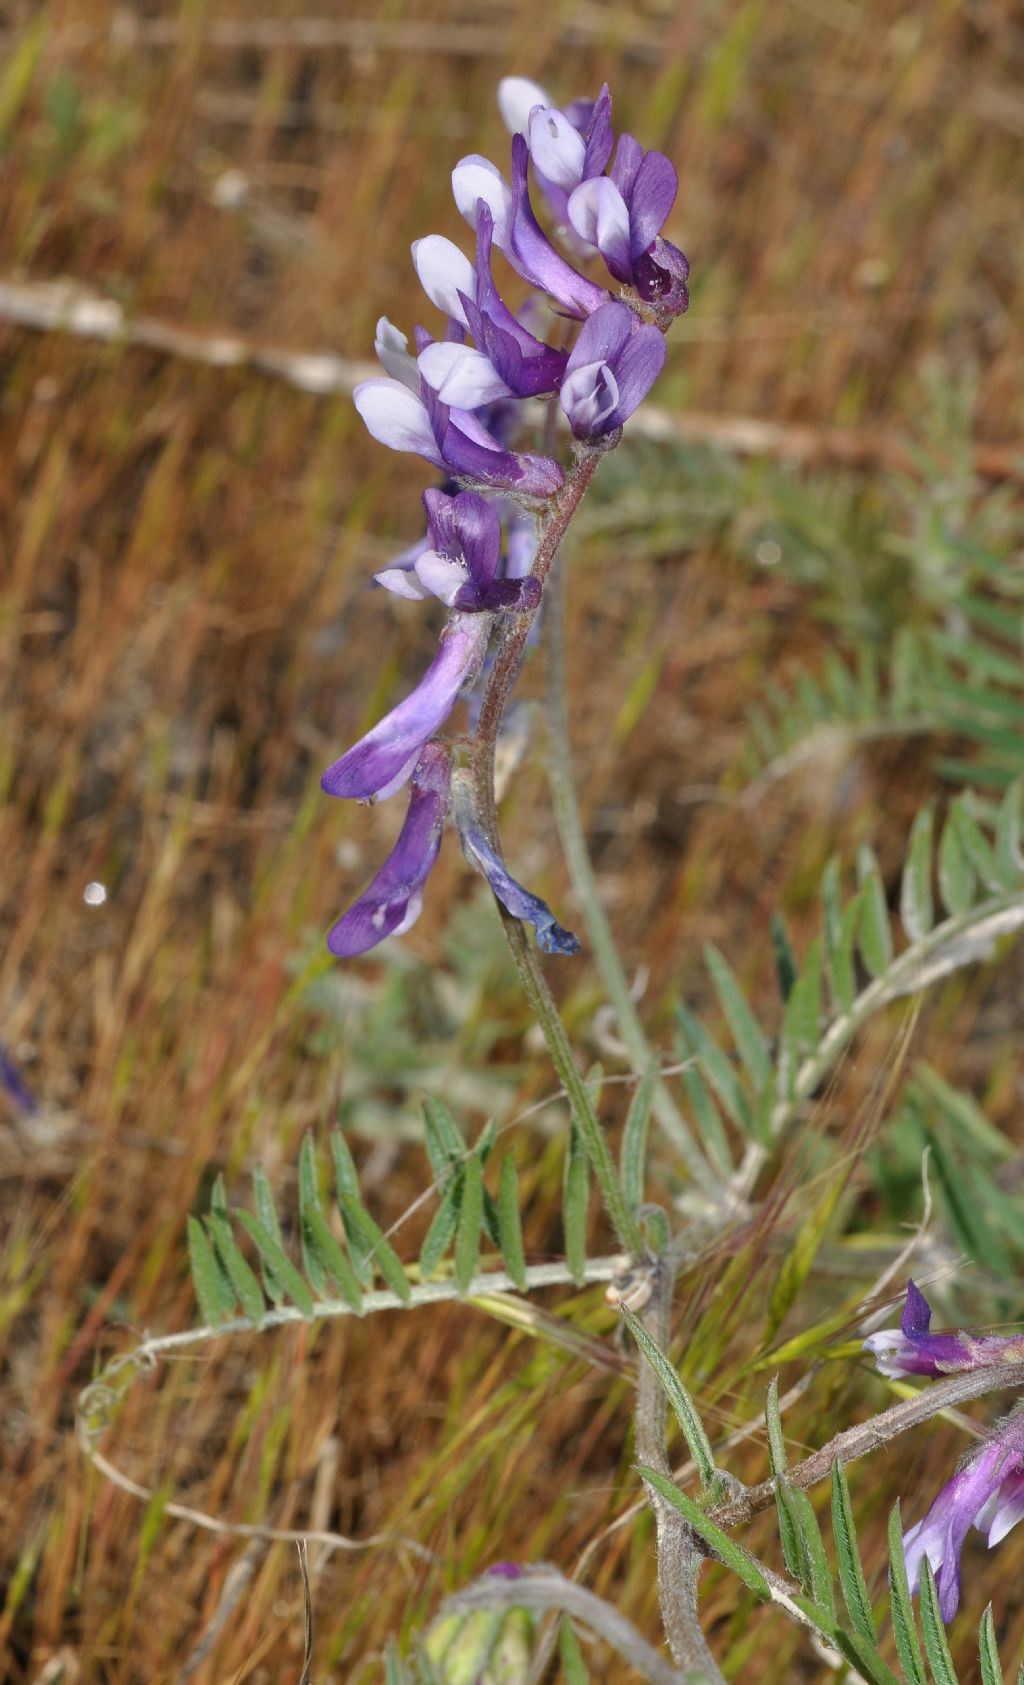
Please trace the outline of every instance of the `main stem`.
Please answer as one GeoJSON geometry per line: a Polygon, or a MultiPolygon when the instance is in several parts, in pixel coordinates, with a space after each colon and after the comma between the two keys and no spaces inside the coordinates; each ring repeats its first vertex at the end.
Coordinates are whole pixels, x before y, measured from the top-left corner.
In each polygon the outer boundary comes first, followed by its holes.
{"type": "MultiPolygon", "coordinates": [[[[574,781],[567,705],[564,566],[555,564],[545,598],[545,630],[547,661],[547,706],[549,726],[549,783],[561,842],[602,980],[616,1013],[620,1032],[636,1072],[647,1071],[652,1061],[651,1049],[633,1002],[627,977],[602,905],[582,823],[574,781]]],[[[696,1182],[718,1209],[721,1203],[722,1187],[659,1075],[653,1093],[653,1112],[696,1182]]]]}
{"type": "MultiPolygon", "coordinates": [[[[502,910],[504,931],[529,1003],[543,1032],[554,1067],[565,1091],[601,1192],[604,1206],[624,1250],[639,1257],[645,1251],[637,1217],[626,1202],[613,1158],[554,1001],[522,924],[502,910]]],[[[520,666],[537,608],[521,611],[509,618],[500,641],[481,709],[476,737],[475,786],[479,818],[490,845],[499,847],[494,776],[495,747],[503,715],[520,666]]],[[[602,448],[582,448],[564,485],[555,498],[541,532],[531,575],[544,585],[566,531],[583,498],[603,453],[602,448]]]]}

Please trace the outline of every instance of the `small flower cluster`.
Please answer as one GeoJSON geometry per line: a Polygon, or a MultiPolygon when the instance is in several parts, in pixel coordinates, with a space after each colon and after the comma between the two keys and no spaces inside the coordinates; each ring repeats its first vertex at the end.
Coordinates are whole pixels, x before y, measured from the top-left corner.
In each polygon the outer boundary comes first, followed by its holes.
{"type": "MultiPolygon", "coordinates": [[[[907,1531],[903,1540],[910,1590],[918,1590],[923,1561],[927,1558],[935,1574],[941,1615],[947,1623],[955,1614],[960,1602],[960,1555],[971,1526],[986,1534],[991,1549],[1024,1517],[1024,1410],[1010,1415],[944,1486],[924,1517],[907,1531]]],[[[864,1341],[883,1373],[891,1377],[927,1376],[932,1378],[1024,1359],[1024,1337],[975,1336],[965,1332],[938,1334],[930,1333],[931,1309],[922,1292],[910,1281],[900,1329],[878,1332],[864,1341]]]]}
{"type": "Polygon", "coordinates": [[[415,922],[450,810],[467,854],[512,916],[534,925],[541,948],[557,953],[577,953],[579,945],[542,903],[513,880],[474,806],[472,781],[459,765],[460,748],[435,739],[460,698],[483,674],[492,637],[511,614],[531,618],[539,604],[543,583],[531,573],[538,546],[537,515],[554,508],[566,477],[556,459],[513,449],[522,400],[542,398],[559,405],[579,449],[606,450],[656,381],[664,363],[664,330],[687,306],[687,260],[660,234],[676,195],[677,175],[668,158],[623,133],[615,143],[607,86],[595,100],[557,109],[535,83],[508,77],[499,86],[499,105],[513,135],[510,180],[479,154],[461,159],[451,176],[456,204],[476,235],[474,259],[441,235],[430,235],[413,243],[413,261],[424,291],[446,319],[442,338],[417,327],[414,346],[384,317],[377,326],[376,350],[385,375],[357,386],[354,401],[371,435],[394,450],[418,453],[443,474],[444,486],[424,493],[427,536],[375,576],[379,585],[406,599],[438,598],[449,610],[437,654],[416,689],[323,775],[323,789],[334,796],[374,802],[409,784],[409,811],[395,848],[372,884],[329,933],[329,946],[339,957],[359,954],[415,922]],[[555,246],[534,214],[528,180],[530,166],[568,248],[579,261],[602,259],[618,295],[588,277],[555,246]],[[505,303],[492,276],[494,250],[536,291],[517,315],[505,303]],[[535,333],[547,296],[562,327],[579,324],[573,346],[548,344],[535,333]]]}

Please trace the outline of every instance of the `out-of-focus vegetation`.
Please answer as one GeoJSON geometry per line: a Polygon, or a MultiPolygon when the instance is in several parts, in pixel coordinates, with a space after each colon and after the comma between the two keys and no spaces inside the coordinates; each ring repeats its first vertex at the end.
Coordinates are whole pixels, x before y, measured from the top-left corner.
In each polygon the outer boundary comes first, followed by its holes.
{"type": "MultiPolygon", "coordinates": [[[[184,1235],[218,1171],[234,1189],[258,1160],[291,1209],[302,1136],[342,1121],[379,1221],[397,1222],[420,1191],[420,1097],[438,1092],[476,1128],[491,1116],[516,1139],[529,1259],[558,1255],[564,1121],[485,895],[446,850],[419,926],[400,946],[342,968],[325,955],[321,932],[374,869],[397,817],[322,799],[318,774],[426,661],[433,628],[365,585],[371,570],[420,529],[421,473],[368,440],[344,392],[315,395],[272,373],[279,350],[367,357],[381,312],[408,327],[426,311],[403,253],[417,234],[463,235],[447,186],[457,156],[504,147],[493,87],[508,70],[535,76],[562,99],[612,83],[617,122],[673,156],[683,187],[669,230],[693,263],[692,311],[673,332],[659,406],[724,422],[738,450],[642,438],[607,461],[571,547],[572,719],[587,823],[604,895],[656,1041],[674,1058],[678,1001],[716,1021],[703,944],[714,941],[761,1006],[772,999],[771,918],[781,907],[795,951],[805,953],[825,861],[872,843],[893,904],[913,814],[971,782],[983,814],[1021,769],[1021,263],[1024,34],[1009,4],[802,3],[386,5],[56,3],[5,7],[0,44],[0,902],[0,1037],[12,1061],[0,1099],[3,1668],[12,1681],[293,1678],[302,1666],[302,1599],[291,1546],[212,1535],[162,1513],[171,1498],[236,1524],[346,1534],[369,1549],[310,1552],[318,1679],[378,1679],[383,1644],[425,1622],[443,1594],[497,1558],[556,1561],[658,1636],[649,1516],[614,1527],[639,1494],[628,1437],[631,1379],[611,1345],[612,1377],[577,1334],[613,1341],[600,1293],[557,1294],[515,1330],[457,1305],[248,1339],[139,1383],[104,1448],[153,1497],[141,1503],[89,1472],[73,1437],[73,1399],[101,1361],[140,1335],[195,1320],[184,1235]],[[24,323],[48,282],[70,282],[121,312],[112,341],[24,323]],[[747,417],[821,441],[815,467],[745,450],[747,417]],[[227,335],[253,349],[262,369],[201,360],[227,335]],[[122,343],[138,321],[161,324],[158,346],[122,343]]],[[[807,1114],[752,1226],[682,1278],[673,1349],[713,1433],[759,1418],[770,1373],[789,1384],[830,1353],[785,1424],[791,1445],[814,1444],[886,1395],[828,1319],[879,1272],[920,1212],[920,1147],[931,1144],[935,1219],[920,1261],[944,1323],[1020,1317],[1020,957],[1012,951],[877,1019],[807,1114]],[[792,1246],[821,1218],[808,1275],[773,1327],[792,1246]]],[[[961,1428],[937,1424],[850,1474],[861,1540],[881,1565],[890,1501],[916,1520],[965,1446],[961,1428]]],[[[796,1634],[710,1569],[701,1606],[731,1675],[754,1682],[832,1677],[796,1634]]],[[[568,906],[537,741],[506,805],[510,850],[535,888],[568,906]]],[[[977,1541],[965,1558],[965,1631],[992,1597],[1005,1661],[1024,1651],[1019,1533],[988,1559],[977,1541]]],[[[625,1075],[594,969],[559,967],[566,1017],[583,1057],[625,1075]]],[[[758,1480],[768,1463],[760,1434],[730,1454],[736,1473],[758,1480]]],[[[652,1166],[664,1199],[681,1189],[670,1151],[655,1141],[652,1166]]],[[[418,1210],[392,1238],[413,1257],[429,1215],[418,1210]]],[[[604,1115],[617,1130],[630,1085],[607,1083],[604,1115]]]]}

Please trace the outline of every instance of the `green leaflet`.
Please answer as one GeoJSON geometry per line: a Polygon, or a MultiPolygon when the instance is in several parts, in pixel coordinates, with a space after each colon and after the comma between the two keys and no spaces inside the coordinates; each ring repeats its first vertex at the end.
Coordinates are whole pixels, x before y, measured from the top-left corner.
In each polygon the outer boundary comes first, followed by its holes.
{"type": "Polygon", "coordinates": [[[480,1255],[480,1235],[483,1212],[483,1183],[481,1159],[474,1152],[466,1161],[462,1182],[462,1196],[457,1226],[454,1273],[460,1293],[466,1293],[478,1267],[480,1255]]]}
{"type": "Polygon", "coordinates": [[[655,1084],[658,1078],[659,1062],[653,1057],[634,1094],[627,1116],[620,1149],[620,1178],[625,1199],[632,1210],[636,1211],[643,1204],[649,1119],[655,1084]]]}
{"type": "Polygon", "coordinates": [[[711,1445],[698,1413],[674,1366],[653,1338],[639,1317],[623,1306],[620,1312],[645,1358],[654,1370],[671,1405],[697,1467],[705,1491],[718,1489],[719,1480],[711,1445]]]}
{"type": "Polygon", "coordinates": [[[999,1656],[991,1604],[983,1612],[979,1632],[979,1656],[982,1679],[982,1685],[1005,1685],[1004,1678],[999,1656]]]}
{"type": "Polygon", "coordinates": [[[859,1551],[848,1484],[842,1464],[838,1460],[833,1464],[832,1483],[832,1509],[833,1531],[837,1549],[840,1586],[855,1631],[873,1647],[876,1642],[876,1631],[859,1551]]]}
{"type": "Polygon", "coordinates": [[[279,1240],[267,1230],[259,1220],[246,1210],[240,1209],[234,1213],[237,1220],[250,1236],[264,1264],[270,1268],[287,1295],[306,1317],[314,1315],[314,1297],[303,1277],[285,1253],[279,1240]]]}
{"type": "Polygon", "coordinates": [[[932,869],[934,810],[930,805],[917,814],[911,830],[901,883],[900,904],[900,918],[911,941],[917,941],[928,934],[934,923],[934,901],[932,891],[932,869]]]}
{"type": "Polygon", "coordinates": [[[589,1165],[583,1138],[574,1118],[571,1122],[566,1147],[563,1176],[563,1226],[567,1262],[576,1282],[582,1284],[585,1278],[586,1248],[586,1230],[590,1186],[589,1165]]]}
{"type": "Polygon", "coordinates": [[[924,1647],[932,1673],[935,1685],[958,1685],[940,1610],[937,1590],[930,1562],[926,1556],[922,1563],[919,1591],[924,1647]]]}
{"type": "Polygon", "coordinates": [[[232,1235],[229,1218],[218,1210],[212,1210],[207,1221],[215,1250],[241,1305],[244,1315],[256,1322],[261,1320],[266,1307],[260,1284],[238,1247],[232,1235]]]}
{"type": "Polygon", "coordinates": [[[762,1089],[770,1081],[771,1065],[762,1033],[733,972],[724,957],[713,944],[705,944],[704,957],[717,994],[741,1059],[757,1089],[762,1089]]]}
{"type": "Polygon", "coordinates": [[[187,1219],[187,1237],[192,1278],[203,1323],[212,1326],[232,1315],[236,1304],[236,1296],[229,1280],[215,1258],[212,1246],[199,1220],[190,1214],[187,1219]]]}
{"type": "Polygon", "coordinates": [[[893,944],[889,916],[881,874],[873,850],[864,843],[858,851],[858,874],[862,896],[862,903],[859,927],[859,946],[865,964],[872,976],[879,977],[889,968],[893,959],[893,944]]]}
{"type": "Polygon", "coordinates": [[[707,1516],[697,1503],[679,1490],[672,1481],[651,1468],[641,1464],[637,1469],[644,1481],[650,1485],[682,1514],[705,1544],[753,1591],[766,1602],[771,1599],[771,1588],[757,1564],[715,1523],[707,1516]]]}
{"type": "Polygon", "coordinates": [[[339,1204],[346,1222],[346,1229],[356,1235],[365,1257],[371,1261],[392,1290],[404,1305],[409,1305],[411,1298],[411,1286],[396,1252],[370,1214],[350,1194],[339,1194],[339,1204]]]}
{"type": "Polygon", "coordinates": [[[890,1564],[890,1600],[894,1639],[898,1656],[908,1685],[927,1685],[923,1655],[920,1646],[906,1571],[902,1540],[902,1527],[899,1502],[891,1510],[888,1523],[888,1533],[890,1564]]]}

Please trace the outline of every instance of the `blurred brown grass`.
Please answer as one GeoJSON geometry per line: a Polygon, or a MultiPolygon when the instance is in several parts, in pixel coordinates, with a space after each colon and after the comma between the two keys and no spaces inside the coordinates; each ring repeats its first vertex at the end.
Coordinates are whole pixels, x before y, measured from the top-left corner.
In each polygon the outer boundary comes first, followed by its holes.
{"type": "MultiPolygon", "coordinates": [[[[251,1553],[251,1577],[210,1635],[240,1542],[203,1534],[90,1478],[71,1434],[73,1397],[101,1360],[144,1328],[181,1328],[195,1316],[182,1235],[216,1165],[236,1180],[252,1157],[267,1163],[287,1202],[301,1133],[329,1117],[354,1065],[363,992],[392,987],[387,966],[361,965],[324,1055],[314,1057],[307,986],[322,964],[318,934],[371,872],[395,817],[323,801],[318,772],[425,659],[433,628],[364,589],[370,568],[419,528],[420,465],[374,446],[343,396],[316,398],[264,375],[0,324],[1,1033],[42,1103],[35,1115],[0,1114],[5,1239],[0,1317],[6,1474],[0,1493],[7,1600],[0,1627],[11,1680],[297,1678],[301,1659],[301,1592],[289,1547],[251,1553]],[[82,900],[93,879],[109,891],[102,907],[82,900]]],[[[1022,429],[1020,213],[1024,32],[1011,4],[800,3],[431,5],[422,0],[312,12],[291,0],[258,13],[241,4],[55,4],[5,7],[0,74],[0,280],[75,280],[137,315],[281,346],[366,358],[381,312],[408,327],[422,312],[406,250],[427,230],[461,237],[447,182],[458,154],[504,147],[492,93],[499,74],[518,70],[566,97],[612,82],[618,122],[674,156],[683,186],[671,229],[694,264],[693,308],[674,335],[658,401],[671,408],[911,433],[924,358],[979,371],[978,439],[1013,442],[1022,429]]],[[[370,1679],[384,1638],[423,1619],[443,1589],[500,1556],[550,1557],[566,1567],[628,1500],[628,1388],[479,1317],[451,1308],[240,1343],[212,1360],[169,1366],[131,1396],[112,1448],[134,1478],[230,1520],[395,1536],[385,1548],[313,1560],[318,1677],[370,1679]]],[[[732,764],[744,708],[781,654],[824,641],[785,581],[743,573],[709,543],[652,568],[617,569],[614,546],[590,539],[572,580],[573,725],[609,908],[630,964],[651,963],[654,1001],[669,981],[697,987],[699,940],[711,936],[743,964],[785,881],[880,824],[882,857],[928,786],[912,748],[864,757],[847,808],[794,780],[743,823],[705,794],[732,764]]],[[[492,1013],[512,1112],[550,1090],[544,1067],[523,1060],[524,1013],[494,956],[484,980],[436,1035],[454,1075],[492,1013]]],[[[381,1069],[371,1140],[355,1140],[381,1220],[397,1218],[418,1190],[419,1163],[398,1147],[415,1109],[381,1069]]],[[[508,816],[513,854],[561,905],[568,899],[539,773],[522,778],[508,816]]],[[[656,1632],[646,1520],[598,1551],[589,1579],[656,1632]]],[[[452,908],[490,914],[450,852],[407,949],[410,967],[441,965],[452,908]]],[[[526,1237],[535,1255],[557,1248],[558,1144],[536,1136],[526,1237]]],[[[921,1046],[952,1075],[978,1074],[977,1054],[950,1044],[948,1009],[925,1020],[921,1046]]],[[[573,1030],[586,1048],[599,993],[583,971],[565,983],[573,1030]]],[[[763,1377],[748,1378],[711,1408],[715,1428],[755,1413],[763,1377]]],[[[765,1680],[800,1676],[786,1635],[749,1665],[765,1680]]],[[[848,1077],[855,1106],[890,1053],[877,1034],[848,1077]]],[[[914,1455],[931,1473],[961,1442],[938,1429],[914,1455]]],[[[1005,1122],[1013,1111],[1013,1074],[1004,1059],[987,1101],[1005,1122]]],[[[956,1040],[986,1009],[982,984],[960,992],[956,1040]]],[[[822,1416],[852,1396],[846,1373],[823,1384],[822,1416]]],[[[709,1618],[727,1619],[733,1588],[722,1579],[708,1593],[709,1618]]],[[[572,1314],[605,1335],[609,1319],[588,1294],[572,1314]]]]}

